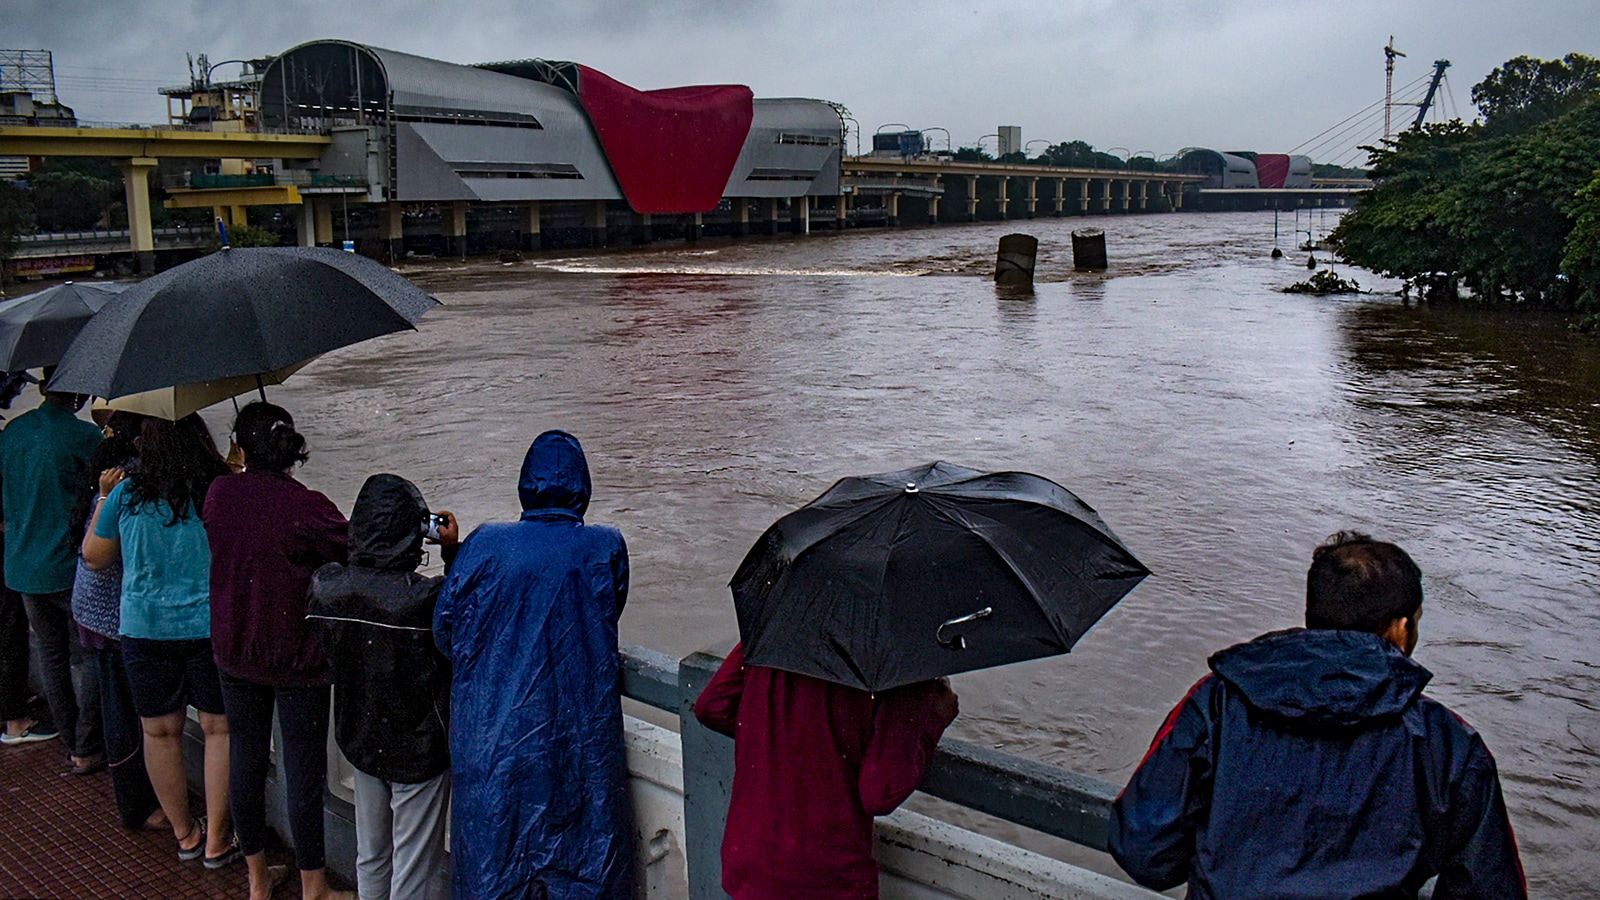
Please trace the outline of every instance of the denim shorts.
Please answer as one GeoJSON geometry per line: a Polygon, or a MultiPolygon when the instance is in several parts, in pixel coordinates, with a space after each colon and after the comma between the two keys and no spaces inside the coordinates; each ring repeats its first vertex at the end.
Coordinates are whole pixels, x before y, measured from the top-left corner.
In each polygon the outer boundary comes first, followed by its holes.
{"type": "Polygon", "coordinates": [[[124,636],[121,640],[124,662],[136,712],[142,718],[155,718],[182,711],[190,704],[201,712],[220,715],[224,714],[219,675],[214,662],[210,638],[174,641],[141,639],[124,636]]]}

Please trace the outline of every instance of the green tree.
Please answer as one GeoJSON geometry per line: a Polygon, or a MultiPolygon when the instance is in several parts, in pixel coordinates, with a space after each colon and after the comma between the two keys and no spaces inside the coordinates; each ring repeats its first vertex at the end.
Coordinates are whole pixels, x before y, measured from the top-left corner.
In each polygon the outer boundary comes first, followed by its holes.
{"type": "Polygon", "coordinates": [[[0,180],[0,294],[4,291],[7,264],[17,249],[21,236],[34,230],[34,216],[29,196],[12,181],[0,180]]]}
{"type": "Polygon", "coordinates": [[[956,149],[952,155],[953,161],[970,162],[989,162],[994,160],[993,156],[984,151],[979,147],[968,147],[964,146],[956,149]]]}
{"type": "Polygon", "coordinates": [[[1574,226],[1566,242],[1562,268],[1574,295],[1577,309],[1584,314],[1579,326],[1590,331],[1600,328],[1600,170],[1597,170],[1587,186],[1576,195],[1573,207],[1576,214],[1574,226]]]}
{"type": "Polygon", "coordinates": [[[1600,92],[1600,60],[1579,53],[1571,53],[1559,60],[1541,60],[1521,55],[1494,69],[1484,80],[1472,88],[1471,96],[1483,117],[1485,125],[1496,134],[1521,131],[1561,115],[1600,92]]]}
{"type": "Polygon", "coordinates": [[[30,178],[28,183],[33,196],[33,204],[39,229],[47,231],[61,231],[93,228],[106,213],[113,199],[113,184],[103,179],[70,171],[48,171],[30,178]]]}

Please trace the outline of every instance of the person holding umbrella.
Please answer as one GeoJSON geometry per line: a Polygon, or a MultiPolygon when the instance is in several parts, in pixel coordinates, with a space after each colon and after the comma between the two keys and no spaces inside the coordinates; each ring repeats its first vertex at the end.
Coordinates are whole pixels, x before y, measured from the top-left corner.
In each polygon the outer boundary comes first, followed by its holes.
{"type": "Polygon", "coordinates": [[[695,703],[695,716],[707,727],[735,738],[735,772],[723,846],[723,888],[737,900],[803,897],[877,898],[878,872],[873,856],[873,816],[890,813],[916,789],[931,762],[940,737],[959,712],[957,699],[942,676],[1066,651],[1092,624],[1148,573],[1086,504],[1050,480],[1020,472],[985,473],[940,462],[903,471],[843,479],[814,501],[778,520],[749,552],[731,581],[742,639],[695,703]]]}
{"type": "Polygon", "coordinates": [[[82,561],[90,571],[104,571],[120,563],[122,572],[117,627],[130,693],[142,727],[146,771],[178,844],[180,860],[202,859],[208,869],[224,866],[238,858],[228,827],[229,736],[210,642],[211,620],[207,539],[198,511],[211,482],[227,470],[203,420],[196,413],[178,422],[144,418],[138,435],[139,465],[131,477],[123,468],[107,468],[99,477],[99,503],[82,543],[82,561]],[[195,706],[205,738],[203,772],[208,818],[196,817],[191,811],[182,747],[187,707],[195,706]]]}
{"type": "Polygon", "coordinates": [[[267,865],[265,791],[276,708],[282,734],[278,764],[286,779],[291,836],[304,900],[349,896],[332,891],[326,878],[323,812],[332,672],[317,635],[306,625],[307,597],[312,575],[323,564],[347,562],[348,523],[330,499],[295,480],[291,470],[308,458],[305,441],[287,410],[260,400],[243,407],[234,423],[234,437],[244,459],[245,471],[216,479],[202,508],[211,552],[212,638],[232,740],[230,800],[240,847],[247,860],[251,900],[266,900],[287,872],[267,865]]]}

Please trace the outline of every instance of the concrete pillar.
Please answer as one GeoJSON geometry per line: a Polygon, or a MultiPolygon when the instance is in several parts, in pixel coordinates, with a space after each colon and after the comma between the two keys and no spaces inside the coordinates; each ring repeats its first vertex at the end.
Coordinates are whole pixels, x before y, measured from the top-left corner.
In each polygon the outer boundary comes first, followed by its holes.
{"type": "Polygon", "coordinates": [[[467,201],[452,201],[444,212],[442,225],[446,239],[446,255],[462,257],[466,256],[467,219],[468,205],[467,201]]]}
{"type": "Polygon", "coordinates": [[[934,225],[938,224],[938,211],[940,195],[936,194],[931,194],[928,199],[928,225],[934,225]]]}
{"type": "Polygon", "coordinates": [[[595,200],[590,203],[588,218],[589,244],[594,247],[602,247],[606,245],[607,239],[607,206],[605,200],[595,200]]]}
{"type": "Polygon", "coordinates": [[[1027,207],[1027,217],[1031,219],[1035,217],[1038,198],[1037,193],[1037,178],[1028,178],[1028,184],[1027,207]]]}
{"type": "Polygon", "coordinates": [[[134,252],[136,267],[141,274],[153,274],[155,270],[154,246],[148,183],[149,174],[157,165],[157,159],[144,157],[135,157],[118,165],[124,176],[126,205],[130,232],[130,249],[134,252]]]}
{"type": "Polygon", "coordinates": [[[304,247],[311,247],[316,245],[315,236],[315,219],[313,202],[309,198],[303,200],[298,210],[296,236],[298,245],[304,247]]]}
{"type": "Polygon", "coordinates": [[[1147,209],[1147,203],[1148,181],[1140,181],[1138,184],[1138,192],[1137,197],[1139,210],[1143,211],[1147,209]]]}
{"type": "Polygon", "coordinates": [[[1174,191],[1173,206],[1174,210],[1181,210],[1183,206],[1183,202],[1184,184],[1180,182],[1174,184],[1174,191]]]}
{"type": "Polygon", "coordinates": [[[778,198],[768,198],[766,202],[765,229],[766,233],[770,235],[775,235],[779,232],[778,219],[778,209],[779,203],[778,198]]]}
{"type": "Polygon", "coordinates": [[[385,257],[390,261],[394,262],[404,258],[403,205],[397,202],[388,202],[383,205],[380,217],[380,237],[384,244],[385,257]]]}
{"type": "Polygon", "coordinates": [[[314,221],[314,241],[317,246],[331,246],[333,242],[332,207],[332,199],[325,197],[314,197],[312,201],[314,221]]]}
{"type": "Polygon", "coordinates": [[[977,221],[978,196],[978,180],[977,176],[970,175],[965,177],[967,178],[967,222],[973,222],[977,221]]]}
{"type": "Polygon", "coordinates": [[[542,209],[539,201],[528,201],[524,206],[523,211],[524,215],[522,225],[522,250],[534,250],[541,249],[543,245],[542,226],[542,209]]]}
{"type": "Polygon", "coordinates": [[[1129,205],[1132,180],[1122,180],[1122,188],[1119,200],[1119,207],[1121,211],[1125,212],[1129,210],[1129,205]]]}
{"type": "Polygon", "coordinates": [[[1062,217],[1064,214],[1064,204],[1066,185],[1066,179],[1057,178],[1056,182],[1054,200],[1054,213],[1055,217],[1062,217]]]}
{"type": "Polygon", "coordinates": [[[1089,212],[1090,196],[1090,184],[1088,179],[1084,179],[1080,181],[1080,213],[1085,215],[1089,212]]]}
{"type": "Polygon", "coordinates": [[[696,241],[700,238],[703,228],[703,214],[697,212],[692,215],[692,219],[690,224],[686,230],[685,239],[691,242],[696,241]]]}
{"type": "Polygon", "coordinates": [[[1101,179],[1103,190],[1101,196],[1100,212],[1105,213],[1110,212],[1112,201],[1113,183],[1111,179],[1101,179]]]}
{"type": "Polygon", "coordinates": [[[731,201],[735,211],[734,235],[742,237],[749,233],[749,200],[744,198],[735,198],[731,201]]]}
{"type": "Polygon", "coordinates": [[[238,205],[229,207],[229,220],[231,225],[248,225],[247,207],[238,205]]]}
{"type": "Polygon", "coordinates": [[[836,199],[836,230],[843,231],[847,223],[849,204],[849,194],[839,194],[836,199]]]}
{"type": "Polygon", "coordinates": [[[999,217],[1003,220],[1009,218],[1008,212],[1009,202],[1009,176],[1000,176],[998,180],[999,181],[998,190],[999,217]]]}
{"type": "Polygon", "coordinates": [[[651,243],[653,239],[653,216],[648,213],[633,213],[633,243],[642,245],[651,243]]]}
{"type": "Polygon", "coordinates": [[[900,222],[899,215],[899,204],[900,194],[896,191],[892,191],[886,197],[886,207],[888,222],[888,226],[893,227],[898,226],[900,222]]]}
{"type": "Polygon", "coordinates": [[[791,200],[791,219],[794,224],[796,234],[806,235],[810,234],[810,213],[811,199],[808,195],[791,200]]]}

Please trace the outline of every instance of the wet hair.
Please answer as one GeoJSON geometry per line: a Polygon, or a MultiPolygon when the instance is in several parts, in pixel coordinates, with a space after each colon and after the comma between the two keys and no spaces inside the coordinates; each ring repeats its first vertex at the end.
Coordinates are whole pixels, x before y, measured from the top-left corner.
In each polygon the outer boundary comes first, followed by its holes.
{"type": "Polygon", "coordinates": [[[226,462],[217,450],[208,428],[198,414],[192,413],[175,422],[149,416],[144,419],[139,436],[139,469],[129,477],[129,508],[136,510],[147,504],[165,501],[171,509],[171,520],[166,524],[174,525],[186,517],[199,514],[209,487],[214,479],[229,472],[226,462]]]}
{"type": "Polygon", "coordinates": [[[252,470],[283,472],[297,464],[304,463],[309,457],[305,438],[295,431],[292,416],[284,408],[262,401],[256,401],[245,406],[239,413],[234,424],[235,440],[245,455],[247,467],[252,470]]]}
{"type": "Polygon", "coordinates": [[[101,442],[85,464],[80,476],[79,490],[70,521],[69,535],[82,535],[86,530],[93,497],[98,491],[99,477],[104,470],[112,468],[127,468],[138,456],[136,439],[140,437],[144,416],[131,412],[118,410],[113,412],[105,427],[111,431],[111,435],[101,442]]]}
{"type": "Polygon", "coordinates": [[[1339,532],[1315,549],[1307,578],[1306,623],[1307,628],[1349,630],[1381,634],[1395,619],[1416,617],[1423,599],[1420,569],[1406,552],[1394,544],[1373,540],[1370,536],[1355,532],[1339,532]]]}

